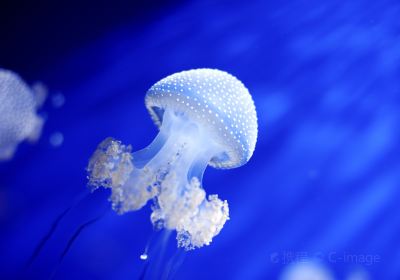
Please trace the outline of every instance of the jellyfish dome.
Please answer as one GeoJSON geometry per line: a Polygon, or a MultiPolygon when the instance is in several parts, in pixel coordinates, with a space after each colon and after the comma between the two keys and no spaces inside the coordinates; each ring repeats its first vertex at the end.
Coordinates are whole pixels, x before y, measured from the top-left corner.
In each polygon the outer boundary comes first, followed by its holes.
{"type": "Polygon", "coordinates": [[[12,158],[20,142],[27,140],[34,141],[39,138],[44,121],[36,112],[44,101],[45,97],[45,88],[32,89],[15,73],[8,70],[0,69],[0,160],[6,160],[12,158]]]}
{"type": "Polygon", "coordinates": [[[258,130],[255,106],[247,88],[235,77],[223,71],[212,69],[196,69],[173,74],[159,81],[150,88],[145,97],[145,104],[153,120],[160,130],[157,136],[148,147],[133,153],[130,146],[111,138],[105,139],[99,146],[89,161],[88,170],[89,184],[93,190],[99,187],[110,188],[112,192],[110,198],[114,210],[121,214],[139,209],[146,205],[148,201],[152,201],[152,209],[151,220],[156,228],[164,228],[177,231],[178,246],[188,250],[208,245],[220,231],[229,217],[228,202],[222,200],[216,195],[206,195],[202,185],[202,177],[207,166],[223,169],[239,167],[248,162],[254,152],[258,130]]]}

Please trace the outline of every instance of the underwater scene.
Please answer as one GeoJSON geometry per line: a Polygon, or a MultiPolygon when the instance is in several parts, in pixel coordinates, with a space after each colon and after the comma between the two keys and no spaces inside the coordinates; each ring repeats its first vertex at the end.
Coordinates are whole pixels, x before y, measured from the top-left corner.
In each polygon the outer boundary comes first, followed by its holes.
{"type": "Polygon", "coordinates": [[[109,1],[42,1],[5,0],[0,3],[0,279],[117,279],[350,280],[400,280],[400,2],[392,0],[374,1],[363,0],[345,1],[290,0],[284,1],[191,0],[109,1]]]}

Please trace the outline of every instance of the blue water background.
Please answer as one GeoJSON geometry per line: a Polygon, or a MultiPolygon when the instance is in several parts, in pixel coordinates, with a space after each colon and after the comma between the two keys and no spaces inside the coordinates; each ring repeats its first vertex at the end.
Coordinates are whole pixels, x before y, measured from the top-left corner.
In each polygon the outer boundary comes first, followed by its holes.
{"type": "MultiPolygon", "coordinates": [[[[209,247],[188,253],[175,279],[276,279],[291,260],[301,257],[317,257],[331,270],[337,279],[343,279],[352,269],[361,267],[375,279],[399,279],[400,275],[400,162],[399,158],[400,120],[400,3],[396,1],[300,1],[225,1],[199,0],[175,2],[157,9],[147,8],[144,17],[127,17],[99,34],[59,54],[50,50],[48,60],[41,49],[42,61],[29,68],[19,59],[19,53],[11,53],[3,67],[11,68],[14,56],[16,61],[14,71],[19,72],[30,82],[39,79],[48,84],[51,93],[60,92],[66,97],[65,105],[57,110],[48,100],[43,110],[47,117],[42,137],[36,145],[23,144],[12,161],[0,164],[0,279],[10,279],[15,277],[56,217],[82,194],[86,185],[85,167],[96,145],[106,137],[111,136],[131,144],[135,150],[145,147],[158,133],[144,106],[144,94],[153,83],[169,74],[183,70],[204,67],[225,70],[240,78],[254,97],[259,119],[259,136],[254,156],[246,166],[232,170],[207,169],[203,184],[208,194],[216,193],[230,203],[231,219],[209,247]],[[57,149],[49,144],[49,135],[58,131],[64,135],[64,144],[57,149]],[[358,255],[357,260],[340,260],[331,256],[358,255]],[[373,264],[362,260],[360,256],[377,256],[373,264]]],[[[56,279],[136,279],[144,267],[139,257],[152,231],[149,219],[150,209],[146,208],[140,211],[119,216],[111,212],[81,233],[59,268],[56,279]]],[[[31,278],[46,279],[56,265],[56,259],[80,222],[96,216],[108,207],[106,191],[89,197],[64,220],[31,271],[31,278]]],[[[52,48],[49,38],[42,43],[32,42],[35,47],[52,48]]]]}

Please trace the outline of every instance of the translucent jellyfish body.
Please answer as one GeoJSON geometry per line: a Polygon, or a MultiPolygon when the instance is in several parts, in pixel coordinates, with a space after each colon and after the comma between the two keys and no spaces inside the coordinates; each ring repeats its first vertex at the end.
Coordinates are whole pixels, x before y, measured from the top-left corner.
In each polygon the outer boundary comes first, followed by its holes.
{"type": "Polygon", "coordinates": [[[16,74],[8,70],[0,69],[0,160],[6,160],[12,158],[19,143],[25,140],[36,141],[40,136],[43,123],[43,118],[38,115],[36,111],[41,106],[45,99],[46,91],[42,85],[38,84],[32,89],[16,74]]]}
{"type": "Polygon", "coordinates": [[[309,260],[308,261],[298,262],[293,263],[289,265],[283,273],[280,278],[282,280],[334,280],[333,276],[327,268],[320,263],[309,260]]]}
{"type": "Polygon", "coordinates": [[[187,249],[193,249],[208,245],[220,231],[229,217],[229,210],[227,201],[220,200],[217,195],[206,195],[202,185],[202,178],[207,165],[223,169],[238,167],[246,163],[251,157],[254,151],[257,138],[257,118],[254,103],[247,89],[238,79],[223,71],[210,69],[197,69],[177,73],[167,77],[158,82],[149,89],[145,98],[145,104],[152,118],[160,130],[154,141],[147,147],[132,154],[131,147],[111,138],[106,139],[100,144],[90,160],[88,167],[89,185],[94,189],[101,187],[111,188],[112,192],[110,199],[114,210],[120,213],[137,210],[146,205],[148,201],[152,201],[152,209],[151,220],[156,228],[176,229],[178,246],[187,249]]]}

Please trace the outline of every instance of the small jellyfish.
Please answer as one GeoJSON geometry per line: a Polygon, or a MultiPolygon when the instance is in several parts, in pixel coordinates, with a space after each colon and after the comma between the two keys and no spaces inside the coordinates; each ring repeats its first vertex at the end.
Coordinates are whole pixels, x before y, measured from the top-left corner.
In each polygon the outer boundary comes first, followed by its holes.
{"type": "Polygon", "coordinates": [[[89,161],[88,170],[89,185],[92,190],[103,187],[112,189],[110,199],[114,210],[120,214],[140,209],[152,200],[152,208],[151,220],[156,229],[176,230],[178,247],[190,250],[210,244],[212,240],[221,230],[229,217],[228,201],[221,200],[217,195],[206,195],[202,185],[203,173],[208,165],[221,169],[228,169],[238,167],[248,162],[254,151],[258,134],[257,116],[253,100],[247,89],[237,78],[223,71],[212,69],[196,69],[173,74],[159,81],[150,88],[145,97],[145,104],[154,122],[159,128],[159,133],[148,147],[133,153],[131,147],[111,138],[107,138],[100,144],[89,161]]]}
{"type": "Polygon", "coordinates": [[[37,84],[32,89],[14,72],[0,68],[0,160],[7,160],[13,157],[19,143],[25,140],[36,141],[40,136],[42,128],[44,122],[43,118],[38,115],[36,111],[43,103],[46,96],[46,88],[41,84],[37,84]]]}
{"type": "Polygon", "coordinates": [[[311,260],[306,260],[308,261],[295,262],[291,264],[285,269],[283,273],[279,279],[284,280],[334,280],[334,278],[330,271],[326,267],[319,263],[311,260]]]}
{"type": "Polygon", "coordinates": [[[371,278],[368,272],[364,268],[360,267],[357,268],[352,270],[347,277],[346,280],[370,280],[371,278]]]}

